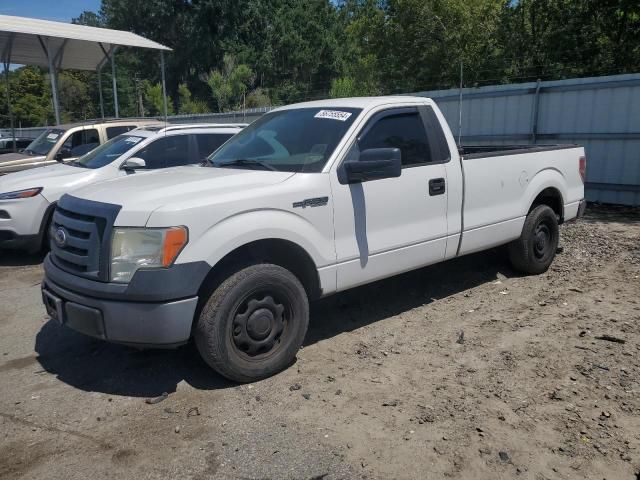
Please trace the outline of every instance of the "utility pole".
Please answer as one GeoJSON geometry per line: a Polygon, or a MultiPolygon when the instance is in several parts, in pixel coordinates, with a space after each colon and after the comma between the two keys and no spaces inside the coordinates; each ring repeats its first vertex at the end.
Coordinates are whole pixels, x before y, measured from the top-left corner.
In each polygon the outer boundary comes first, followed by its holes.
{"type": "Polygon", "coordinates": [[[136,93],[136,95],[138,103],[138,112],[139,116],[144,117],[145,117],[145,113],[144,108],[142,94],[140,86],[140,83],[137,71],[134,77],[134,78],[136,93]]]}

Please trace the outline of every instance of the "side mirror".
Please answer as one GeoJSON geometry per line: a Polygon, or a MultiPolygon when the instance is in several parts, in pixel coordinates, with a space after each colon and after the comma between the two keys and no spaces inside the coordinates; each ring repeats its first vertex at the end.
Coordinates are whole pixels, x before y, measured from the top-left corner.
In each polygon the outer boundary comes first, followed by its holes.
{"type": "Polygon", "coordinates": [[[397,148],[374,148],[365,150],[361,152],[358,160],[347,161],[343,164],[345,169],[347,183],[357,183],[380,179],[400,177],[401,173],[401,151],[397,148]]]}
{"type": "Polygon", "coordinates": [[[61,148],[59,152],[57,153],[55,157],[56,161],[61,162],[68,158],[71,158],[71,150],[70,150],[66,148],[61,148]]]}
{"type": "Polygon", "coordinates": [[[122,164],[121,169],[129,171],[133,171],[138,169],[142,169],[146,167],[146,163],[143,159],[136,157],[131,157],[122,164]]]}

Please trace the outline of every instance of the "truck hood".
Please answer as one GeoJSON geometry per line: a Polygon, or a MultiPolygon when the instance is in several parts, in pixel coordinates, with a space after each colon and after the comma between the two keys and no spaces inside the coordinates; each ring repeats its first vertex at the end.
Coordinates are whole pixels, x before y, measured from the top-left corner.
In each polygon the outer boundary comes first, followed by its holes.
{"type": "Polygon", "coordinates": [[[47,196],[48,187],[58,190],[60,188],[72,188],[81,180],[92,174],[93,170],[75,167],[63,164],[59,164],[10,173],[11,174],[0,176],[0,193],[3,193],[42,186],[43,190],[42,194],[51,202],[58,198],[52,199],[47,196]]]}
{"type": "Polygon", "coordinates": [[[72,195],[78,197],[94,201],[121,205],[122,209],[116,222],[119,225],[140,226],[145,225],[152,212],[163,207],[173,210],[188,207],[198,203],[215,203],[215,198],[230,195],[241,195],[248,190],[280,183],[291,177],[295,173],[226,168],[218,168],[187,166],[159,170],[142,174],[133,174],[127,177],[101,182],[75,191],[72,195]]]}
{"type": "Polygon", "coordinates": [[[31,156],[26,154],[18,153],[7,153],[5,154],[0,154],[0,165],[10,164],[12,163],[17,163],[21,161],[26,159],[30,159],[34,161],[42,160],[46,159],[44,155],[37,155],[31,156]]]}

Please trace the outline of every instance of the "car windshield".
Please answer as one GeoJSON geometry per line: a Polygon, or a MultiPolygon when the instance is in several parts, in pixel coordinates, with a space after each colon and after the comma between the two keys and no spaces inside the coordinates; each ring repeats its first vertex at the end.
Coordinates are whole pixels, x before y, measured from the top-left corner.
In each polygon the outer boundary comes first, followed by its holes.
{"type": "Polygon", "coordinates": [[[218,167],[257,169],[296,172],[321,172],[338,143],[361,111],[354,108],[299,108],[268,113],[237,134],[208,158],[211,166],[218,167]]]}
{"type": "Polygon", "coordinates": [[[109,164],[130,150],[142,141],[146,137],[124,134],[115,137],[76,160],[68,164],[83,168],[96,169],[109,164]]]}
{"type": "Polygon", "coordinates": [[[24,152],[33,155],[47,155],[64,133],[66,131],[58,128],[54,129],[46,129],[43,133],[42,133],[25,148],[24,152]]]}

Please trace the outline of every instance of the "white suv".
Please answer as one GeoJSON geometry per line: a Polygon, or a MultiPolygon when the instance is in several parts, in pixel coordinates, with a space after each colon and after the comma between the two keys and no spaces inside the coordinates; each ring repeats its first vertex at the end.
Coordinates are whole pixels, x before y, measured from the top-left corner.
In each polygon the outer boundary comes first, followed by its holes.
{"type": "Polygon", "coordinates": [[[174,125],[166,126],[162,124],[145,126],[118,136],[74,161],[10,174],[0,177],[0,249],[15,248],[36,251],[41,248],[56,203],[64,194],[94,183],[130,175],[136,172],[149,171],[170,167],[202,163],[216,149],[243,128],[245,124],[174,125]]]}

